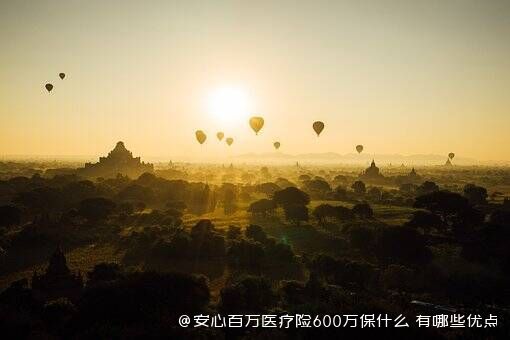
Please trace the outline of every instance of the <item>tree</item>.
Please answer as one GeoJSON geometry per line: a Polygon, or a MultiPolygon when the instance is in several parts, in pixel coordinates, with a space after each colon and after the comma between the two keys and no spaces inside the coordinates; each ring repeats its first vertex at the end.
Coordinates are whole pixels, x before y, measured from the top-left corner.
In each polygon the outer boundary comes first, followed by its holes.
{"type": "Polygon", "coordinates": [[[86,199],[80,202],[78,210],[79,215],[83,216],[90,222],[98,222],[107,218],[116,208],[116,204],[112,201],[106,198],[100,197],[92,198],[86,199]]]}
{"type": "Polygon", "coordinates": [[[376,254],[379,260],[384,263],[398,263],[423,264],[429,262],[432,257],[430,250],[426,247],[425,238],[414,229],[409,227],[398,226],[396,227],[387,227],[382,229],[379,233],[377,237],[375,246],[376,254]]]}
{"type": "Polygon", "coordinates": [[[351,187],[354,191],[356,194],[360,195],[365,194],[366,190],[366,187],[364,182],[359,180],[353,183],[351,187]]]}
{"type": "Polygon", "coordinates": [[[313,211],[312,215],[318,220],[319,224],[323,225],[327,220],[329,218],[335,218],[336,216],[336,211],[335,207],[329,204],[321,204],[316,207],[313,211]]]}
{"type": "Polygon", "coordinates": [[[260,215],[264,216],[273,215],[277,207],[276,203],[272,200],[266,199],[261,199],[250,204],[250,205],[247,211],[255,215],[260,215]]]}
{"type": "Polygon", "coordinates": [[[340,185],[336,187],[334,191],[333,196],[335,200],[345,200],[347,197],[347,191],[345,187],[341,185],[340,185]]]}
{"type": "Polygon", "coordinates": [[[348,221],[354,219],[355,216],[352,210],[346,207],[342,206],[336,206],[335,209],[335,214],[337,219],[341,221],[343,220],[347,220],[348,221]]]}
{"type": "Polygon", "coordinates": [[[261,226],[257,225],[250,225],[246,227],[245,233],[246,237],[255,241],[263,243],[268,240],[267,239],[267,235],[264,231],[261,226]]]}
{"type": "Polygon", "coordinates": [[[414,212],[411,218],[405,225],[409,227],[420,228],[426,233],[427,233],[433,228],[438,230],[445,226],[441,218],[437,215],[433,213],[426,211],[419,210],[414,212]]]}
{"type": "Polygon", "coordinates": [[[118,200],[139,201],[146,203],[150,203],[154,200],[155,196],[154,192],[152,188],[143,186],[137,184],[133,184],[123,188],[117,195],[118,200]]]}
{"type": "Polygon", "coordinates": [[[316,197],[321,198],[327,193],[331,191],[331,188],[327,181],[316,179],[312,180],[303,181],[303,189],[309,193],[311,195],[316,197]]]}
{"type": "Polygon", "coordinates": [[[303,182],[306,181],[311,180],[311,177],[308,175],[307,174],[302,174],[304,175],[300,175],[298,178],[298,180],[303,182]]]}
{"type": "Polygon", "coordinates": [[[229,215],[232,214],[236,211],[237,207],[236,202],[236,196],[235,191],[229,188],[227,188],[224,192],[223,200],[223,204],[224,210],[225,215],[229,215]]]}
{"type": "Polygon", "coordinates": [[[371,207],[368,203],[358,203],[353,206],[352,211],[355,215],[361,218],[373,218],[373,211],[371,207]]]}
{"type": "Polygon", "coordinates": [[[304,192],[294,187],[289,187],[282,190],[275,192],[273,200],[279,205],[284,207],[286,206],[293,205],[304,206],[308,205],[310,201],[310,197],[304,192]]]}
{"type": "Polygon", "coordinates": [[[434,191],[427,194],[417,197],[413,207],[426,209],[440,216],[445,223],[450,222],[450,218],[469,208],[469,204],[467,199],[459,194],[447,191],[434,191]]]}
{"type": "Polygon", "coordinates": [[[348,234],[349,241],[353,247],[360,249],[366,252],[373,248],[374,243],[375,239],[375,233],[373,229],[363,226],[358,226],[349,229],[348,234]]]}
{"type": "Polygon", "coordinates": [[[464,195],[472,205],[485,205],[487,202],[487,198],[488,196],[487,191],[484,187],[473,185],[475,184],[466,184],[463,190],[464,195]]]}
{"type": "Polygon", "coordinates": [[[103,262],[94,266],[93,270],[87,273],[88,283],[87,281],[87,286],[91,286],[103,282],[113,281],[121,278],[121,270],[120,266],[116,263],[107,263],[103,262]]]}
{"type": "Polygon", "coordinates": [[[410,183],[404,183],[400,185],[399,190],[400,192],[408,194],[414,193],[417,190],[418,186],[414,184],[410,183]]]}
{"type": "Polygon", "coordinates": [[[288,206],[284,206],[284,210],[285,214],[287,220],[299,225],[301,221],[305,222],[309,220],[308,208],[306,206],[302,205],[286,205],[288,206]]]}
{"type": "Polygon", "coordinates": [[[431,181],[426,181],[424,182],[416,188],[416,192],[418,196],[424,195],[427,194],[434,192],[439,191],[439,188],[437,184],[431,181]]]}
{"type": "Polygon", "coordinates": [[[19,225],[21,221],[21,211],[17,208],[13,206],[9,206],[8,205],[4,206],[0,206],[0,226],[3,227],[10,227],[15,225],[19,225]]]}
{"type": "Polygon", "coordinates": [[[380,188],[376,187],[372,187],[367,190],[368,197],[369,195],[371,199],[376,200],[376,201],[381,199],[382,195],[382,191],[380,188]]]}
{"type": "Polygon", "coordinates": [[[16,195],[13,200],[16,203],[27,208],[28,211],[35,214],[55,212],[61,210],[63,206],[67,203],[63,198],[61,191],[57,189],[49,187],[41,187],[31,190],[32,191],[21,192],[16,195]]]}
{"type": "Polygon", "coordinates": [[[219,309],[222,313],[229,314],[235,313],[238,314],[262,314],[267,312],[271,307],[275,306],[278,300],[275,293],[273,291],[270,283],[267,279],[260,277],[248,277],[234,285],[225,287],[221,291],[221,297],[219,305],[219,309]]]}
{"type": "Polygon", "coordinates": [[[230,225],[227,230],[226,237],[230,240],[239,239],[241,236],[241,227],[232,225],[230,225]]]}
{"type": "Polygon", "coordinates": [[[262,183],[257,185],[255,188],[256,191],[262,193],[266,194],[268,197],[272,197],[273,194],[277,191],[281,189],[276,183],[270,182],[265,182],[267,183],[262,183]]]}

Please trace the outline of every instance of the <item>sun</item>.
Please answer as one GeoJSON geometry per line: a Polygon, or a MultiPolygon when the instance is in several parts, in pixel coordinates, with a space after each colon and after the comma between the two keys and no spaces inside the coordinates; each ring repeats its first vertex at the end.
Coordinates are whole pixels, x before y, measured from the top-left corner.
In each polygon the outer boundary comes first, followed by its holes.
{"type": "Polygon", "coordinates": [[[238,87],[233,87],[220,87],[213,90],[208,94],[207,101],[207,109],[213,118],[223,125],[234,125],[247,119],[252,108],[253,103],[248,93],[245,89],[238,87]]]}

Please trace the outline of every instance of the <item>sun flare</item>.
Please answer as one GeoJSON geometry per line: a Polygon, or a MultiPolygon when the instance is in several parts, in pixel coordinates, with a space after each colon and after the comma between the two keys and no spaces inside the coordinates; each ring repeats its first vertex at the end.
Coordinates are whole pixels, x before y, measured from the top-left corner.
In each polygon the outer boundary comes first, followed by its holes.
{"type": "Polygon", "coordinates": [[[207,98],[207,110],[220,124],[229,125],[234,125],[247,119],[249,113],[253,110],[252,105],[252,101],[247,91],[241,88],[235,87],[221,87],[210,92],[207,98]]]}

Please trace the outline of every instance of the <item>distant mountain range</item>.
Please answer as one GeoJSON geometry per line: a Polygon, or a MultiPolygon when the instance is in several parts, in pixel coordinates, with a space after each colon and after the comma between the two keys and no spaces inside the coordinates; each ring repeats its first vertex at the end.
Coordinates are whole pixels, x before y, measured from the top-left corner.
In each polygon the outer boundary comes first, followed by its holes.
{"type": "MultiPolygon", "coordinates": [[[[353,153],[345,154],[340,154],[332,152],[326,153],[316,153],[296,154],[296,155],[281,153],[250,153],[233,156],[232,159],[249,162],[266,162],[270,161],[277,162],[302,162],[325,163],[332,163],[355,164],[362,165],[366,164],[374,159],[377,164],[384,165],[392,164],[393,165],[444,165],[447,159],[447,155],[427,154],[404,155],[396,154],[357,154],[353,153]]],[[[453,164],[464,165],[475,165],[488,164],[485,162],[481,162],[471,158],[455,157],[452,162],[453,164]]]]}

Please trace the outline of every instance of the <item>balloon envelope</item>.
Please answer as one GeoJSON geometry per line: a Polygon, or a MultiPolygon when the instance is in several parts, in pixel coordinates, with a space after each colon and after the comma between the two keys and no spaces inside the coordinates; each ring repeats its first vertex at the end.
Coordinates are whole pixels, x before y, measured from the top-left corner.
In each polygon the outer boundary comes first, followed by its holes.
{"type": "Polygon", "coordinates": [[[278,142],[274,142],[274,144],[273,144],[275,149],[278,150],[279,149],[281,145],[280,142],[276,141],[278,142]]]}
{"type": "Polygon", "coordinates": [[[230,138],[226,138],[226,143],[230,146],[233,142],[234,141],[233,138],[229,137],[230,138]]]}
{"type": "Polygon", "coordinates": [[[207,137],[205,133],[201,130],[197,130],[195,134],[196,136],[197,141],[201,144],[203,144],[205,141],[207,137]]]}
{"type": "Polygon", "coordinates": [[[221,141],[223,139],[224,135],[224,133],[222,132],[218,132],[216,135],[219,141],[221,141]]]}
{"type": "Polygon", "coordinates": [[[66,78],[65,77],[65,73],[59,73],[59,77],[62,79],[66,78]]]}
{"type": "Polygon", "coordinates": [[[255,132],[257,135],[262,128],[264,124],[264,118],[255,116],[250,118],[249,123],[251,127],[255,132]]]}
{"type": "Polygon", "coordinates": [[[53,88],[53,85],[49,83],[48,82],[45,86],[46,90],[49,92],[51,92],[53,88]]]}
{"type": "Polygon", "coordinates": [[[357,145],[356,148],[357,152],[360,153],[363,151],[363,145],[357,145]]]}
{"type": "Polygon", "coordinates": [[[448,157],[451,159],[453,159],[455,156],[455,154],[453,153],[449,153],[448,157]]]}
{"type": "Polygon", "coordinates": [[[313,128],[317,135],[318,137],[323,130],[324,128],[324,123],[320,121],[317,121],[313,123],[313,128]]]}

